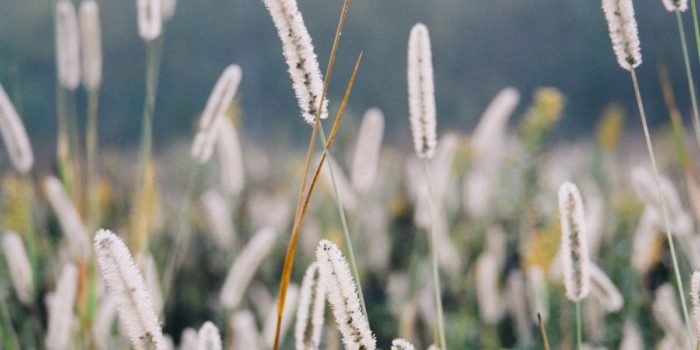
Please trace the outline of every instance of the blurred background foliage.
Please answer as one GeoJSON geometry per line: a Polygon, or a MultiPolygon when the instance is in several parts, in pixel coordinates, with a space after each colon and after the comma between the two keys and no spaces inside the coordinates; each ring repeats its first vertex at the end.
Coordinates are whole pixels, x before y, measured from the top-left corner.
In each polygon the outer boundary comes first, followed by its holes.
{"type": "MultiPolygon", "coordinates": [[[[417,22],[425,22],[432,32],[439,128],[471,131],[488,102],[504,86],[518,87],[527,102],[538,87],[552,86],[561,90],[567,99],[565,117],[556,127],[555,138],[584,137],[595,131],[595,125],[605,106],[616,100],[628,111],[636,111],[628,77],[615,62],[599,1],[561,0],[501,0],[479,1],[447,0],[352,0],[329,96],[332,104],[338,105],[357,53],[364,50],[364,59],[350,101],[347,123],[356,124],[365,108],[378,105],[386,114],[388,142],[409,147],[406,94],[406,43],[410,27],[417,22]]],[[[300,118],[274,26],[261,0],[179,0],[174,18],[167,25],[155,120],[157,153],[172,142],[190,139],[195,121],[220,72],[230,63],[239,63],[245,72],[240,91],[243,128],[249,143],[289,145],[308,136],[300,118]]],[[[0,0],[0,77],[21,112],[35,147],[52,147],[55,143],[55,76],[53,22],[53,1],[39,0],[28,1],[0,0]]],[[[100,143],[135,149],[143,107],[145,46],[137,34],[135,1],[100,1],[103,33],[104,76],[100,110],[100,143]]],[[[660,1],[635,2],[644,62],[638,71],[651,123],[665,122],[667,118],[656,71],[656,64],[667,64],[682,113],[689,109],[677,31],[672,14],[665,12],[660,1]]],[[[324,69],[342,1],[304,0],[298,1],[324,69]]],[[[637,130],[638,118],[629,118],[626,127],[637,130]]],[[[687,33],[692,33],[692,20],[686,16],[687,33]]],[[[524,115],[524,102],[516,115],[524,115]]],[[[78,103],[86,101],[79,90],[78,103]]],[[[36,152],[50,157],[52,152],[36,152]]],[[[691,53],[697,48],[691,40],[691,53]]]]}

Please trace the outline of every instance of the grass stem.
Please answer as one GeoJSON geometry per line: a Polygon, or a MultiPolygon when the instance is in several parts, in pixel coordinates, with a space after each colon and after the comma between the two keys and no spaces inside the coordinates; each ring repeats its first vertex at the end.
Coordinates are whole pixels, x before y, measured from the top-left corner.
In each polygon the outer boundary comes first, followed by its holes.
{"type": "Polygon", "coordinates": [[[667,208],[661,187],[659,178],[659,174],[649,131],[636,75],[635,70],[631,69],[630,71],[641,120],[648,153],[651,163],[657,190],[657,194],[662,211],[667,239],[672,259],[677,285],[678,293],[681,301],[684,319],[688,337],[690,344],[694,343],[688,314],[683,283],[680,272],[674,244],[671,234],[670,226],[667,208]]]}
{"type": "Polygon", "coordinates": [[[94,231],[99,227],[100,223],[99,186],[99,149],[98,140],[97,119],[99,100],[99,89],[88,90],[87,113],[86,146],[87,182],[87,189],[86,202],[88,214],[88,224],[90,231],[94,231]]]}
{"type": "Polygon", "coordinates": [[[427,189],[427,199],[429,210],[431,226],[430,231],[430,242],[433,279],[433,283],[437,313],[437,327],[441,350],[447,350],[444,325],[444,318],[442,301],[441,296],[441,289],[438,265],[438,253],[434,206],[433,200],[432,179],[428,160],[424,160],[423,165],[427,189]]]}
{"type": "Polygon", "coordinates": [[[693,117],[692,117],[696,141],[699,148],[700,148],[700,124],[698,112],[698,107],[692,71],[690,64],[685,34],[684,26],[681,14],[679,10],[676,10],[675,12],[679,33],[683,54],[685,67],[689,88],[693,113],[693,117]]]}
{"type": "Polygon", "coordinates": [[[580,301],[575,302],[576,316],[576,332],[577,350],[582,350],[582,341],[581,312],[580,301]]]}

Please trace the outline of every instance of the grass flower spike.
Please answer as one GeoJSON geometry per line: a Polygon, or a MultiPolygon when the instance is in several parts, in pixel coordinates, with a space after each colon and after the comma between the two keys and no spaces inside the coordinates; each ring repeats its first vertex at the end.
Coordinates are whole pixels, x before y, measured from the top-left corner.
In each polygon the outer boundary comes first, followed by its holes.
{"type": "Polygon", "coordinates": [[[363,118],[357,138],[351,171],[351,179],[353,187],[361,194],[367,193],[371,189],[377,173],[382,140],[384,131],[384,114],[377,108],[370,108],[366,112],[363,118]]]}
{"type": "Polygon", "coordinates": [[[410,121],[415,150],[418,157],[424,159],[430,159],[434,154],[437,145],[436,130],[436,114],[431,47],[428,30],[425,25],[418,23],[411,29],[408,45],[408,92],[410,121]]]}
{"type": "Polygon", "coordinates": [[[15,169],[20,173],[25,173],[32,169],[34,158],[31,146],[24,126],[14,106],[5,91],[0,83],[0,135],[1,133],[11,161],[15,169]]]}
{"type": "Polygon", "coordinates": [[[582,200],[578,189],[573,183],[567,182],[561,186],[558,194],[562,233],[562,254],[565,279],[566,295],[571,301],[578,302],[584,299],[588,294],[590,290],[590,270],[588,250],[588,242],[582,200]]]}
{"type": "Polygon", "coordinates": [[[60,181],[53,176],[49,176],[44,181],[44,187],[49,203],[55,214],[60,224],[62,230],[68,242],[69,249],[74,258],[87,258],[90,254],[89,234],[83,223],[77,210],[69,197],[60,181]]]}
{"type": "Polygon", "coordinates": [[[640,44],[632,0],[602,0],[602,5],[608,25],[610,36],[615,54],[619,65],[624,69],[629,71],[641,64],[642,60],[640,50],[640,44]]]}
{"type": "Polygon", "coordinates": [[[102,76],[101,28],[100,27],[99,10],[98,3],[94,0],[86,0],[81,2],[79,9],[79,13],[82,45],[82,75],[83,83],[88,90],[93,90],[100,87],[102,76]]]}
{"type": "Polygon", "coordinates": [[[32,303],[32,297],[34,286],[31,265],[22,240],[18,234],[14,232],[5,232],[2,237],[2,251],[9,270],[11,282],[19,300],[24,304],[28,305],[32,303]]]}
{"type": "Polygon", "coordinates": [[[199,330],[198,335],[197,350],[221,350],[222,348],[221,337],[218,329],[212,322],[208,321],[203,324],[199,330]]]}
{"type": "MultiPolygon", "coordinates": [[[[317,114],[323,90],[323,80],[319,64],[312,43],[311,38],[304,23],[301,13],[298,9],[296,0],[262,0],[270,13],[283,45],[283,53],[287,62],[289,72],[302,115],[307,123],[313,124],[317,114]]],[[[326,119],[328,114],[327,109],[327,100],[324,99],[320,113],[320,119],[326,119]]]]}
{"type": "Polygon", "coordinates": [[[350,271],[349,265],[336,245],[327,240],[323,240],[318,244],[316,255],[321,277],[321,282],[327,292],[327,296],[346,349],[357,350],[361,349],[368,350],[376,350],[376,342],[366,319],[363,315],[355,284],[350,271]]]}
{"type": "Polygon", "coordinates": [[[391,350],[415,350],[415,347],[410,343],[404,339],[394,339],[391,346],[391,350]]]}
{"type": "Polygon", "coordinates": [[[146,42],[151,41],[159,37],[162,31],[162,12],[161,8],[162,0],[137,0],[138,29],[140,37],[146,42]]]}
{"type": "Polygon", "coordinates": [[[77,268],[72,264],[67,264],[62,268],[59,280],[55,291],[52,295],[51,301],[47,307],[49,316],[46,340],[46,347],[50,350],[62,350],[70,348],[70,338],[74,315],[73,311],[76,297],[78,272],[77,268]]]}
{"type": "Polygon", "coordinates": [[[325,308],[325,299],[326,295],[323,283],[321,283],[321,279],[318,262],[313,262],[307,269],[304,275],[302,282],[296,318],[295,334],[296,350],[312,350],[317,349],[320,345],[321,337],[323,329],[325,308]]]}
{"type": "Polygon", "coordinates": [[[683,12],[688,9],[688,0],[662,0],[663,5],[667,11],[671,12],[678,11],[683,12]]]}
{"type": "Polygon", "coordinates": [[[59,82],[61,86],[69,90],[73,90],[77,88],[80,82],[80,41],[77,16],[75,8],[72,2],[68,0],[59,0],[56,5],[56,50],[58,77],[59,82]]]}
{"type": "Polygon", "coordinates": [[[166,345],[159,321],[152,304],[143,278],[136,266],[128,249],[122,240],[109,230],[99,230],[95,236],[95,249],[100,270],[111,295],[118,299],[118,312],[121,323],[131,341],[133,347],[138,350],[152,349],[157,350],[166,350],[166,345]]]}
{"type": "Polygon", "coordinates": [[[223,71],[207,101],[205,108],[199,120],[199,129],[192,146],[191,153],[196,160],[201,163],[207,162],[213,153],[216,140],[218,138],[220,126],[225,113],[231,104],[237,92],[242,76],[242,72],[240,66],[234,64],[229,66],[223,71]]]}

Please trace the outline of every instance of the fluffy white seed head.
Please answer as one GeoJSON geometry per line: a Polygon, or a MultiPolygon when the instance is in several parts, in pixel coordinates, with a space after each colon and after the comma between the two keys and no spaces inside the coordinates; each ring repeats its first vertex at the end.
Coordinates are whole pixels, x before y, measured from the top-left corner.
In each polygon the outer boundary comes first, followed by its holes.
{"type": "Polygon", "coordinates": [[[476,262],[476,291],[480,318],[487,324],[492,325],[497,324],[503,316],[505,310],[504,305],[499,288],[499,280],[501,267],[501,262],[495,254],[486,252],[479,256],[476,262]]]}
{"type": "Polygon", "coordinates": [[[580,194],[578,189],[573,183],[567,182],[561,185],[558,195],[559,201],[559,208],[561,220],[562,240],[562,257],[565,279],[566,296],[572,301],[577,302],[585,298],[588,294],[590,290],[590,277],[588,243],[586,228],[584,217],[584,210],[580,194]]]}
{"type": "Polygon", "coordinates": [[[487,158],[492,161],[493,152],[500,152],[505,142],[507,124],[515,109],[518,105],[520,98],[519,91],[511,86],[500,91],[486,108],[472,134],[471,141],[471,145],[478,159],[487,158]]]}
{"type": "Polygon", "coordinates": [[[317,246],[316,256],[321,275],[321,281],[327,293],[327,297],[332,310],[346,349],[357,350],[361,349],[370,350],[376,349],[376,342],[367,321],[361,311],[361,307],[355,284],[350,271],[349,265],[340,251],[333,243],[327,240],[321,240],[317,246]]]}
{"type": "Polygon", "coordinates": [[[193,158],[201,163],[207,162],[213,153],[216,141],[220,133],[219,130],[223,118],[237,92],[242,76],[242,72],[240,66],[234,64],[229,66],[223,71],[207,101],[205,108],[200,118],[199,122],[198,131],[196,135],[192,146],[191,153],[193,158]]]}
{"type": "Polygon", "coordinates": [[[230,321],[233,339],[231,349],[243,349],[260,350],[264,348],[260,344],[259,336],[254,315],[248,310],[245,310],[234,313],[231,317],[230,321]]]}
{"type": "Polygon", "coordinates": [[[198,332],[194,329],[189,327],[182,330],[181,338],[178,350],[197,350],[198,342],[198,332]]]}
{"type": "Polygon", "coordinates": [[[635,327],[631,321],[626,321],[623,327],[623,331],[622,340],[620,345],[619,350],[633,350],[644,349],[644,343],[640,334],[636,326],[635,327]]]}
{"type": "Polygon", "coordinates": [[[667,283],[657,288],[652,306],[652,310],[655,320],[664,331],[666,334],[682,339],[686,337],[684,333],[685,325],[679,311],[679,305],[676,298],[677,293],[674,287],[667,283]]]}
{"type": "Polygon", "coordinates": [[[112,330],[113,324],[117,316],[118,302],[116,298],[107,295],[101,302],[94,320],[91,331],[94,344],[97,349],[105,350],[109,348],[108,346],[112,330]]]}
{"type": "Polygon", "coordinates": [[[98,230],[94,240],[98,264],[111,296],[117,299],[119,317],[122,327],[126,332],[130,339],[133,347],[138,350],[152,349],[157,350],[166,350],[166,344],[159,321],[143,278],[136,266],[130,252],[122,240],[109,230],[98,230]]]}
{"type": "Polygon", "coordinates": [[[200,201],[203,210],[204,218],[219,249],[226,251],[231,247],[235,238],[235,230],[231,218],[231,207],[224,197],[218,191],[212,190],[207,190],[201,197],[200,201]]]}
{"type": "Polygon", "coordinates": [[[66,264],[62,269],[57,286],[52,298],[50,305],[48,305],[48,322],[46,340],[46,347],[50,350],[66,350],[70,348],[70,337],[74,314],[73,310],[75,302],[77,286],[78,271],[74,264],[66,264]]]}
{"type": "Polygon", "coordinates": [[[216,146],[221,177],[220,180],[223,191],[229,196],[237,196],[243,191],[245,182],[245,177],[243,157],[239,135],[233,122],[227,118],[222,118],[219,129],[219,135],[217,139],[216,146]]]}
{"type": "Polygon", "coordinates": [[[415,350],[415,348],[411,343],[404,339],[398,338],[399,339],[395,339],[392,341],[391,350],[415,350]]]}
{"type": "Polygon", "coordinates": [[[323,285],[320,281],[320,272],[318,268],[318,263],[314,261],[307,269],[303,277],[296,316],[295,337],[296,350],[313,350],[318,348],[320,344],[324,321],[325,305],[325,290],[323,285]]]}
{"type": "Polygon", "coordinates": [[[360,193],[367,193],[371,188],[377,173],[382,140],[384,131],[384,116],[380,109],[376,108],[371,108],[366,111],[364,116],[358,133],[351,171],[351,179],[353,187],[360,193]]]}
{"type": "Polygon", "coordinates": [[[25,173],[32,169],[33,163],[33,152],[24,126],[20,117],[1,84],[0,85],[0,132],[12,163],[15,169],[20,173],[25,173]]]}
{"type": "Polygon", "coordinates": [[[663,5],[667,11],[672,12],[677,11],[684,12],[688,7],[688,1],[686,0],[662,0],[663,5]]]}
{"type": "Polygon", "coordinates": [[[161,8],[162,4],[162,0],[137,0],[138,32],[142,39],[147,42],[155,39],[160,36],[162,29],[162,12],[161,8]]]}
{"type": "Polygon", "coordinates": [[[640,46],[633,4],[632,0],[602,0],[602,7],[606,18],[614,52],[617,58],[618,63],[624,70],[631,70],[641,64],[642,60],[640,50],[640,46]]]}
{"type": "Polygon", "coordinates": [[[527,295],[533,321],[537,321],[537,313],[541,316],[542,320],[546,322],[548,320],[549,312],[549,296],[546,277],[544,270],[538,266],[527,267],[526,273],[527,295]]]}
{"type": "Polygon", "coordinates": [[[2,251],[9,270],[10,278],[14,289],[18,298],[23,304],[28,305],[32,303],[33,285],[33,279],[31,265],[26,252],[24,244],[20,236],[16,233],[11,231],[3,234],[2,239],[2,251]]]}
{"type": "Polygon", "coordinates": [[[431,46],[428,30],[425,25],[418,23],[411,30],[408,45],[407,73],[408,87],[408,99],[411,129],[413,136],[414,146],[417,156],[422,159],[432,159],[437,144],[436,131],[436,113],[431,46]]]}
{"type": "Polygon", "coordinates": [[[163,306],[163,299],[160,287],[160,279],[155,261],[150,253],[139,253],[137,256],[137,263],[143,273],[144,280],[149,294],[152,305],[157,314],[161,313],[163,306]]]}
{"type": "Polygon", "coordinates": [[[178,0],[162,0],[161,7],[162,19],[165,21],[170,20],[174,14],[176,9],[177,1],[178,0]]]}
{"type": "Polygon", "coordinates": [[[590,276],[591,280],[591,293],[596,300],[601,304],[606,311],[611,312],[615,312],[620,310],[624,303],[623,296],[615,285],[605,273],[595,264],[591,262],[589,265],[590,276]]]}
{"type": "Polygon", "coordinates": [[[691,278],[691,300],[693,308],[693,314],[695,323],[696,331],[700,335],[700,271],[694,271],[691,278]]]}
{"type": "MultiPolygon", "coordinates": [[[[323,91],[323,79],[319,65],[312,43],[311,38],[304,23],[301,13],[298,9],[296,0],[262,0],[270,13],[282,43],[284,56],[288,65],[288,69],[302,115],[307,123],[314,124],[323,91]]],[[[326,119],[328,114],[327,109],[327,100],[324,98],[320,113],[320,119],[326,119]]]]}
{"type": "Polygon", "coordinates": [[[255,234],[247,245],[243,249],[234,262],[228,273],[220,294],[220,301],[223,307],[230,310],[236,307],[241,301],[248,286],[253,278],[256,271],[264,259],[270,252],[274,246],[277,234],[272,228],[267,227],[262,229],[255,234]]]}
{"type": "Polygon", "coordinates": [[[72,2],[68,0],[59,0],[56,5],[56,50],[58,77],[60,85],[66,89],[73,90],[77,88],[80,82],[80,36],[76,11],[72,2]]]}
{"type": "Polygon", "coordinates": [[[69,249],[74,258],[87,258],[90,254],[89,234],[71,200],[65,191],[63,186],[59,180],[53,176],[48,176],[44,181],[44,189],[50,205],[56,216],[60,224],[62,230],[67,240],[69,249]]]}
{"type": "Polygon", "coordinates": [[[222,346],[221,337],[218,329],[212,322],[208,321],[203,324],[199,330],[198,335],[197,350],[221,350],[222,346]]]}
{"type": "Polygon", "coordinates": [[[101,32],[100,26],[99,9],[96,0],[86,0],[81,2],[79,9],[80,24],[82,45],[82,77],[84,86],[89,90],[93,90],[98,89],[101,83],[102,73],[101,32]]]}

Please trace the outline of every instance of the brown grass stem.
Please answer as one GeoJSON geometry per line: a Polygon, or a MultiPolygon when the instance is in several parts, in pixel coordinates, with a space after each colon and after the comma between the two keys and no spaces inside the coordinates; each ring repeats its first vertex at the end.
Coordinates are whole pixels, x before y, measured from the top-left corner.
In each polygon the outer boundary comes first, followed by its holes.
{"type": "MultiPolygon", "coordinates": [[[[326,154],[323,153],[316,167],[308,189],[305,194],[303,204],[300,211],[299,219],[295,221],[293,227],[284,262],[283,270],[280,285],[277,319],[273,349],[277,350],[279,347],[279,336],[282,317],[284,308],[286,293],[290,280],[299,233],[309,204],[311,195],[314,190],[323,165],[326,159],[326,154]]],[[[347,103],[362,56],[361,52],[357,59],[349,82],[346,88],[345,94],[335,118],[331,131],[327,140],[326,148],[330,149],[334,140],[347,103]]],[[[317,123],[320,123],[317,117],[317,123]]]]}

